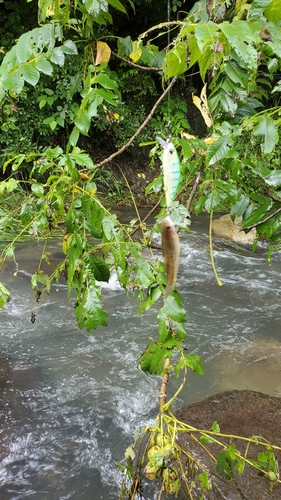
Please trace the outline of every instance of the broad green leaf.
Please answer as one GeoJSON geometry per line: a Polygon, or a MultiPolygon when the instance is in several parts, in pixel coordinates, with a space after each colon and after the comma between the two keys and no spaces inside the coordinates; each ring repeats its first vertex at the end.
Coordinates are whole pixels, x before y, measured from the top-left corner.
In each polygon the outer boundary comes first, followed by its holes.
{"type": "Polygon", "coordinates": [[[33,183],[31,186],[31,189],[32,191],[35,195],[36,196],[40,198],[44,196],[44,186],[41,184],[37,183],[33,183]]]}
{"type": "Polygon", "coordinates": [[[107,1],[111,6],[124,13],[126,13],[126,9],[125,8],[119,0],[107,0],[107,1]]]}
{"type": "Polygon", "coordinates": [[[268,198],[268,201],[258,208],[252,211],[250,215],[243,220],[243,223],[242,228],[245,227],[250,226],[259,222],[265,218],[266,216],[266,212],[271,209],[273,202],[272,200],[268,198]]]}
{"type": "Polygon", "coordinates": [[[69,138],[69,142],[71,145],[71,146],[75,147],[78,141],[80,135],[78,127],[74,126],[71,133],[69,138]]]}
{"type": "Polygon", "coordinates": [[[50,52],[50,58],[52,62],[60,66],[62,66],[64,65],[65,57],[64,53],[60,47],[54,47],[50,52]]]}
{"type": "Polygon", "coordinates": [[[269,220],[262,224],[257,227],[257,230],[259,234],[265,235],[267,239],[269,239],[273,238],[276,233],[279,237],[279,234],[281,226],[281,215],[280,213],[275,216],[269,219],[269,220]]]}
{"type": "Polygon", "coordinates": [[[99,73],[94,77],[93,82],[94,84],[98,83],[103,87],[107,89],[116,90],[118,89],[118,85],[117,82],[110,78],[107,74],[103,73],[99,73]]]}
{"type": "Polygon", "coordinates": [[[21,71],[22,76],[26,82],[34,86],[38,83],[40,76],[40,72],[33,66],[29,63],[21,63],[19,67],[20,73],[21,71]]]}
{"type": "Polygon", "coordinates": [[[179,74],[184,73],[187,69],[186,56],[187,58],[187,46],[185,42],[180,42],[169,52],[168,52],[164,60],[163,70],[167,78],[169,78],[179,74]]]}
{"type": "Polygon", "coordinates": [[[281,19],[281,5],[280,0],[271,0],[268,5],[264,10],[264,14],[268,21],[269,21],[275,24],[279,23],[281,19]]]}
{"type": "Polygon", "coordinates": [[[238,216],[242,216],[246,211],[250,203],[250,202],[249,198],[242,193],[241,193],[239,198],[237,202],[231,207],[231,210],[230,215],[234,217],[237,215],[238,216]]]}
{"type": "Polygon", "coordinates": [[[32,286],[35,290],[37,287],[37,281],[42,284],[45,288],[47,293],[49,294],[51,285],[49,276],[42,271],[40,270],[32,276],[31,281],[32,286]]]}
{"type": "Polygon", "coordinates": [[[128,36],[124,38],[118,38],[117,44],[118,46],[118,54],[122,56],[129,56],[129,55],[132,51],[132,41],[130,36],[128,36]]]}
{"type": "Polygon", "coordinates": [[[110,241],[117,241],[118,239],[116,224],[117,222],[117,217],[115,214],[111,214],[104,217],[102,223],[104,234],[107,240],[110,241]]]}
{"type": "Polygon", "coordinates": [[[210,45],[214,47],[215,41],[217,37],[218,33],[218,25],[211,21],[206,22],[208,23],[203,23],[203,22],[196,24],[195,29],[195,35],[197,43],[198,46],[202,54],[207,48],[206,45],[210,45]]]}
{"type": "Polygon", "coordinates": [[[146,298],[143,300],[138,309],[138,312],[141,314],[145,311],[151,308],[154,303],[162,296],[161,288],[157,285],[152,287],[148,289],[146,298]]]}
{"type": "Polygon", "coordinates": [[[191,355],[183,354],[183,359],[186,366],[190,368],[193,372],[200,375],[204,374],[204,367],[200,356],[198,355],[191,355]]]}
{"type": "Polygon", "coordinates": [[[18,187],[19,181],[13,178],[8,179],[10,180],[0,182],[0,196],[4,194],[5,190],[8,194],[9,193],[17,189],[18,187]]]}
{"type": "Polygon", "coordinates": [[[272,170],[270,174],[264,179],[266,183],[267,184],[274,187],[275,188],[277,188],[281,186],[281,170],[272,170]]]}
{"type": "Polygon", "coordinates": [[[248,89],[248,84],[249,80],[247,72],[237,64],[237,62],[233,60],[230,60],[230,61],[226,63],[224,69],[225,73],[227,76],[227,78],[231,79],[234,83],[238,84],[239,83],[243,88],[248,89]]]}
{"type": "Polygon", "coordinates": [[[237,54],[241,60],[245,63],[248,68],[252,70],[257,68],[257,52],[253,45],[257,40],[256,36],[252,32],[245,21],[233,21],[232,23],[224,22],[219,25],[220,28],[226,37],[232,48],[237,54]]]}
{"type": "Polygon", "coordinates": [[[91,123],[90,119],[85,109],[82,109],[80,108],[77,118],[75,121],[75,124],[78,130],[84,135],[88,135],[88,133],[91,123]]]}
{"type": "Polygon", "coordinates": [[[36,60],[35,65],[38,70],[43,73],[47,75],[51,75],[53,72],[53,67],[51,64],[43,54],[39,59],[36,60]]]}
{"type": "Polygon", "coordinates": [[[33,50],[31,46],[31,33],[33,32],[27,32],[20,36],[17,43],[16,48],[16,52],[17,58],[19,63],[22,63],[28,61],[30,57],[33,53],[33,50]]]}
{"type": "Polygon", "coordinates": [[[96,329],[99,325],[103,326],[107,326],[107,313],[102,310],[100,294],[100,287],[90,284],[83,290],[78,302],[79,305],[75,308],[77,322],[80,328],[84,327],[90,333],[92,329],[96,329]]]}
{"type": "Polygon", "coordinates": [[[163,308],[168,317],[178,322],[184,322],[186,319],[186,312],[184,308],[180,306],[176,299],[172,296],[168,296],[165,301],[163,308]]]}
{"type": "Polygon", "coordinates": [[[253,132],[254,135],[258,135],[264,136],[263,144],[261,145],[262,151],[265,154],[271,153],[275,147],[278,142],[279,138],[278,130],[276,122],[269,116],[260,116],[258,119],[258,124],[254,127],[253,132]]]}
{"type": "Polygon", "coordinates": [[[62,46],[60,47],[62,51],[66,54],[72,54],[76,55],[78,53],[76,44],[71,40],[66,40],[62,46]]]}
{"type": "Polygon", "coordinates": [[[208,213],[209,213],[220,208],[221,205],[225,198],[224,192],[222,195],[221,191],[220,191],[216,189],[212,189],[206,197],[204,206],[208,213]]]}
{"type": "Polygon", "coordinates": [[[189,57],[189,62],[188,66],[189,68],[193,66],[198,60],[201,54],[201,51],[198,45],[195,35],[190,35],[187,39],[190,56],[189,57]]]}
{"type": "Polygon", "coordinates": [[[147,346],[145,352],[140,356],[139,361],[140,367],[142,371],[147,372],[151,374],[161,374],[163,370],[164,365],[166,357],[171,357],[172,353],[172,349],[167,349],[161,344],[154,343],[147,346]]]}
{"type": "Polygon", "coordinates": [[[19,69],[17,69],[11,73],[4,73],[3,76],[2,81],[4,89],[8,91],[14,97],[21,93],[25,82],[22,73],[19,69]]]}
{"type": "Polygon", "coordinates": [[[94,165],[92,160],[88,154],[80,150],[79,148],[75,147],[73,151],[70,154],[70,156],[78,165],[86,167],[87,169],[92,170],[94,169],[94,165]]]}
{"type": "Polygon", "coordinates": [[[110,277],[110,270],[106,263],[102,260],[97,258],[93,255],[89,254],[86,254],[84,258],[86,266],[90,271],[94,277],[96,279],[95,280],[103,282],[108,282],[110,277]]]}
{"type": "Polygon", "coordinates": [[[226,157],[227,153],[229,150],[232,143],[232,140],[227,136],[223,136],[219,138],[218,139],[218,140],[211,143],[208,148],[206,152],[206,161],[209,166],[213,165],[221,160],[226,157]]]}
{"type": "Polygon", "coordinates": [[[113,105],[117,105],[117,101],[118,97],[117,95],[103,88],[95,88],[94,91],[96,94],[97,95],[101,97],[106,101],[113,105]]]}

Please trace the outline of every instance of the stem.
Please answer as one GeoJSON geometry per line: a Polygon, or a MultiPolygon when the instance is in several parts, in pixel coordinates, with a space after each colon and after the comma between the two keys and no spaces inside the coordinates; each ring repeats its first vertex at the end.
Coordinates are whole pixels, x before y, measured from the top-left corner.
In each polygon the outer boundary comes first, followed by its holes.
{"type": "Polygon", "coordinates": [[[214,211],[211,211],[210,216],[209,233],[210,251],[211,261],[215,277],[219,286],[222,286],[223,284],[223,283],[218,276],[214,260],[213,250],[212,233],[213,212],[214,211]]]}
{"type": "Polygon", "coordinates": [[[169,376],[168,369],[170,365],[170,358],[166,358],[163,369],[165,373],[164,374],[162,378],[162,381],[159,389],[158,398],[160,407],[160,411],[163,411],[167,398],[167,385],[169,380],[169,376]]]}
{"type": "Polygon", "coordinates": [[[124,152],[133,142],[147,125],[151,119],[157,108],[161,102],[168,93],[176,81],[177,79],[177,75],[176,75],[156,102],[148,115],[139,128],[126,144],[122,146],[119,150],[112,154],[107,158],[96,164],[95,167],[96,168],[100,167],[105,164],[112,160],[117,156],[124,152]]]}
{"type": "Polygon", "coordinates": [[[143,71],[157,72],[161,72],[163,71],[162,68],[152,67],[148,67],[139,65],[133,62],[128,60],[112,51],[111,50],[111,54],[116,58],[124,62],[130,66],[135,67],[133,68],[139,69],[143,71]]]}

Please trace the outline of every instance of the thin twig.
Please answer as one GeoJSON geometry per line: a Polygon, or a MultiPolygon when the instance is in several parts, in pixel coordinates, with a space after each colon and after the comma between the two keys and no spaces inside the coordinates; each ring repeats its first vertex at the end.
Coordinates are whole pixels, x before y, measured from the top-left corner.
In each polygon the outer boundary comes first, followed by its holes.
{"type": "Polygon", "coordinates": [[[130,66],[135,67],[133,68],[139,69],[143,71],[156,72],[162,72],[162,68],[153,67],[143,66],[137,64],[119,55],[112,51],[111,52],[111,53],[115,58],[124,62],[130,66]]]}
{"type": "Polygon", "coordinates": [[[241,228],[240,231],[243,231],[252,229],[260,225],[269,220],[279,213],[281,212],[281,206],[280,208],[275,211],[275,212],[271,214],[261,221],[259,221],[251,225],[241,228]]]}
{"type": "Polygon", "coordinates": [[[186,205],[187,210],[190,211],[190,209],[191,203],[196,192],[200,181],[202,169],[202,166],[198,172],[196,177],[191,191],[186,205]]]}
{"type": "Polygon", "coordinates": [[[119,150],[114,153],[107,158],[96,164],[95,167],[96,168],[100,167],[105,164],[114,159],[114,158],[122,153],[129,147],[142,131],[148,123],[159,105],[164,98],[177,80],[177,74],[171,81],[165,90],[156,102],[148,115],[137,131],[135,133],[129,140],[126,144],[122,146],[119,150]]]}

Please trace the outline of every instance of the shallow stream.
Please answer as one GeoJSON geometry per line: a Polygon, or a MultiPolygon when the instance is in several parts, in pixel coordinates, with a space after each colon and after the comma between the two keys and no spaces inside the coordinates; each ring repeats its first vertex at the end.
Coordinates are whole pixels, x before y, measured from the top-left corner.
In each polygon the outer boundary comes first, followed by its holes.
{"type": "MultiPolygon", "coordinates": [[[[122,458],[126,448],[132,441],[139,426],[153,423],[158,408],[157,404],[158,378],[145,375],[138,370],[137,359],[157,331],[156,315],[159,304],[139,318],[136,298],[126,296],[113,277],[103,291],[104,307],[109,313],[108,328],[100,327],[90,336],[77,328],[71,302],[68,301],[66,285],[53,286],[50,295],[43,298],[36,310],[36,322],[31,324],[30,313],[34,305],[34,296],[30,286],[30,274],[35,271],[36,257],[41,252],[35,243],[22,246],[16,254],[21,267],[17,277],[7,269],[1,273],[0,280],[11,290],[11,301],[0,313],[0,420],[1,424],[0,467],[0,500],[34,499],[39,500],[117,500],[121,476],[115,463],[122,458]]],[[[176,408],[201,400],[210,395],[229,389],[250,389],[281,397],[281,334],[280,327],[281,313],[280,286],[281,264],[280,255],[274,255],[272,266],[267,263],[264,248],[253,254],[250,247],[242,247],[222,239],[214,238],[214,253],[218,274],[225,285],[218,287],[211,267],[206,220],[200,217],[193,224],[191,233],[181,235],[181,257],[178,286],[188,312],[186,345],[188,352],[200,354],[205,365],[205,375],[199,376],[190,373],[187,384],[176,403],[176,408]]],[[[178,380],[172,380],[169,389],[171,393],[178,387],[178,380]]],[[[55,242],[48,250],[55,254],[58,250],[55,242]]]]}

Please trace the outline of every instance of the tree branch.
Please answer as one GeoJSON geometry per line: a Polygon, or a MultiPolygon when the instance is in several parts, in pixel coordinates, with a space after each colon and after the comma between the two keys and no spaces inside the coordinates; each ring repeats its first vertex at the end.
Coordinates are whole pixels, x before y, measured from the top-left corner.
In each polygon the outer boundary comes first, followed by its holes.
{"type": "Polygon", "coordinates": [[[126,144],[122,146],[119,150],[114,153],[107,158],[96,164],[95,167],[96,168],[100,167],[108,162],[112,160],[117,156],[124,152],[133,142],[149,122],[157,108],[161,102],[168,93],[176,81],[177,79],[177,74],[171,81],[165,90],[156,102],[151,110],[149,114],[139,128],[126,144]]]}
{"type": "Polygon", "coordinates": [[[162,72],[162,68],[143,66],[139,65],[133,62],[128,60],[112,51],[111,50],[111,54],[117,59],[123,62],[124,62],[130,66],[135,67],[133,68],[139,69],[143,71],[156,72],[162,72]]]}
{"type": "Polygon", "coordinates": [[[165,360],[165,361],[163,369],[164,373],[159,390],[158,397],[160,407],[160,411],[165,404],[167,400],[167,386],[169,379],[169,374],[168,369],[170,365],[170,359],[168,356],[165,360]]]}
{"type": "Polygon", "coordinates": [[[279,213],[281,212],[281,206],[280,208],[275,211],[275,212],[271,214],[267,217],[261,221],[259,221],[251,225],[241,228],[240,231],[242,231],[249,230],[258,226],[269,220],[279,213]]]}

